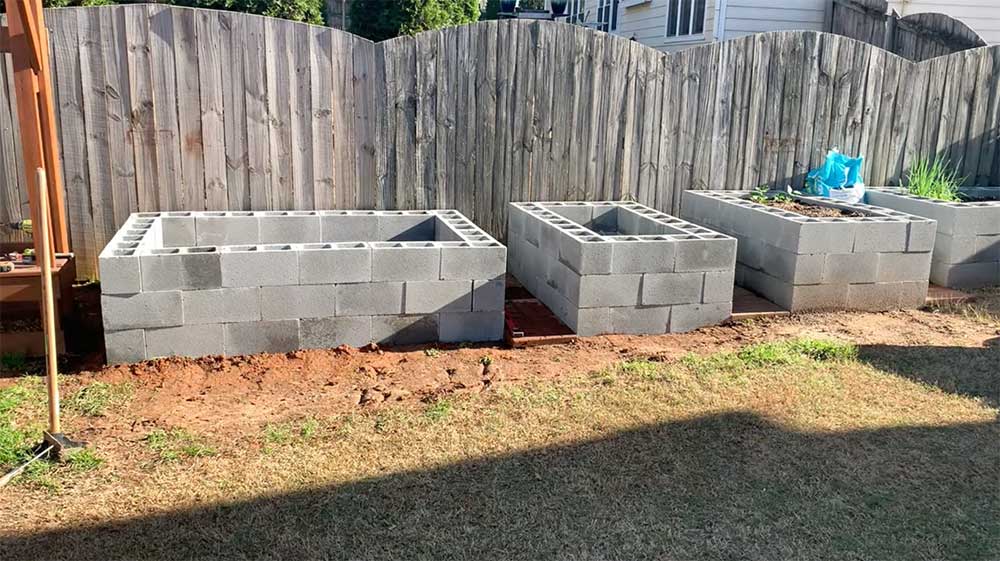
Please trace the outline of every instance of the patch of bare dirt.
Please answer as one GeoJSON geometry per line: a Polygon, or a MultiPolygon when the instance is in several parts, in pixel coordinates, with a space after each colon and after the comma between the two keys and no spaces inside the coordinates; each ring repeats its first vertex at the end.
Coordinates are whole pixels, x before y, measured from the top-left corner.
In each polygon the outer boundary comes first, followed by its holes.
{"type": "Polygon", "coordinates": [[[88,432],[136,440],[154,427],[183,427],[226,434],[257,430],[261,425],[292,418],[332,415],[403,402],[427,402],[455,393],[488,391],[501,385],[602,369],[628,357],[647,357],[670,362],[690,353],[703,354],[738,348],[755,342],[795,337],[833,338],[862,345],[866,344],[981,347],[999,339],[1000,329],[958,315],[914,310],[883,313],[827,313],[800,315],[705,328],[692,333],[655,336],[602,336],[582,339],[569,344],[521,349],[478,347],[380,349],[376,348],[313,350],[242,357],[190,359],[173,358],[79,372],[79,382],[131,382],[135,397],[124,411],[92,419],[88,432]]]}

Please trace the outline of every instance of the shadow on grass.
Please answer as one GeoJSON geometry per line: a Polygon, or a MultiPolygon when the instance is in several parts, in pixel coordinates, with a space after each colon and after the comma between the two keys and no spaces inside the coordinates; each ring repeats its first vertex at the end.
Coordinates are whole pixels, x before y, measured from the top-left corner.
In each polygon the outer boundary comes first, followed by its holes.
{"type": "Polygon", "coordinates": [[[734,413],[644,427],[596,440],[464,462],[425,471],[396,474],[345,484],[90,526],[0,537],[0,550],[7,561],[26,559],[553,559],[960,559],[964,561],[995,559],[1000,555],[996,496],[998,427],[992,423],[819,434],[792,433],[753,415],[734,413]]]}
{"type": "Polygon", "coordinates": [[[947,392],[983,399],[991,407],[1000,407],[1000,346],[993,345],[988,342],[986,348],[879,345],[859,346],[859,359],[878,369],[937,387],[947,392]]]}

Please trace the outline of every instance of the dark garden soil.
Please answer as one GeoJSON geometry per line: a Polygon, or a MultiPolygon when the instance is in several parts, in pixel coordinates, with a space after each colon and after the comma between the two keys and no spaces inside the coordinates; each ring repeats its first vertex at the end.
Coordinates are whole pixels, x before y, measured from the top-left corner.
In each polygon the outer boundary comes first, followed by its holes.
{"type": "Polygon", "coordinates": [[[843,210],[836,208],[818,205],[803,203],[799,201],[780,201],[770,200],[763,204],[784,210],[812,217],[862,217],[866,215],[856,211],[843,210]]]}

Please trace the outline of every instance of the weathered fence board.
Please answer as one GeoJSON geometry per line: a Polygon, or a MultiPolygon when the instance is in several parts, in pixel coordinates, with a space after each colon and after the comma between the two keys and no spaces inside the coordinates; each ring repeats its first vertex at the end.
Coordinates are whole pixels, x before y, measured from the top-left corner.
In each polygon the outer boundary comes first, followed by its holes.
{"type": "MultiPolygon", "coordinates": [[[[520,21],[484,22],[375,44],[342,31],[250,15],[154,5],[47,9],[72,239],[82,275],[94,276],[97,253],[129,212],[165,210],[455,207],[497,236],[504,236],[507,201],[534,199],[591,199],[631,197],[664,210],[677,212],[683,189],[743,189],[763,185],[800,187],[831,146],[866,155],[865,178],[868,184],[897,183],[907,168],[923,157],[946,156],[968,183],[1000,184],[1000,47],[978,48],[917,64],[846,37],[812,32],[769,33],[664,55],[621,38],[561,23],[520,21]]],[[[0,66],[0,220],[11,222],[26,216],[19,142],[11,99],[9,59],[0,66]]],[[[17,234],[3,233],[2,240],[24,239],[17,234]]]]}

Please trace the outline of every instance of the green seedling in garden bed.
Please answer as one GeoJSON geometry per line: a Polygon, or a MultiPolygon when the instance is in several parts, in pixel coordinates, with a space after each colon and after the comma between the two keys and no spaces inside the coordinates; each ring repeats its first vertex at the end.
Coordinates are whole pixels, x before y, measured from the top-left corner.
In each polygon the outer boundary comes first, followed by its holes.
{"type": "Polygon", "coordinates": [[[958,194],[959,187],[963,182],[965,178],[959,178],[948,162],[938,157],[932,161],[925,159],[919,160],[910,167],[907,176],[907,189],[910,194],[922,197],[945,201],[959,202],[961,200],[958,194]]]}

